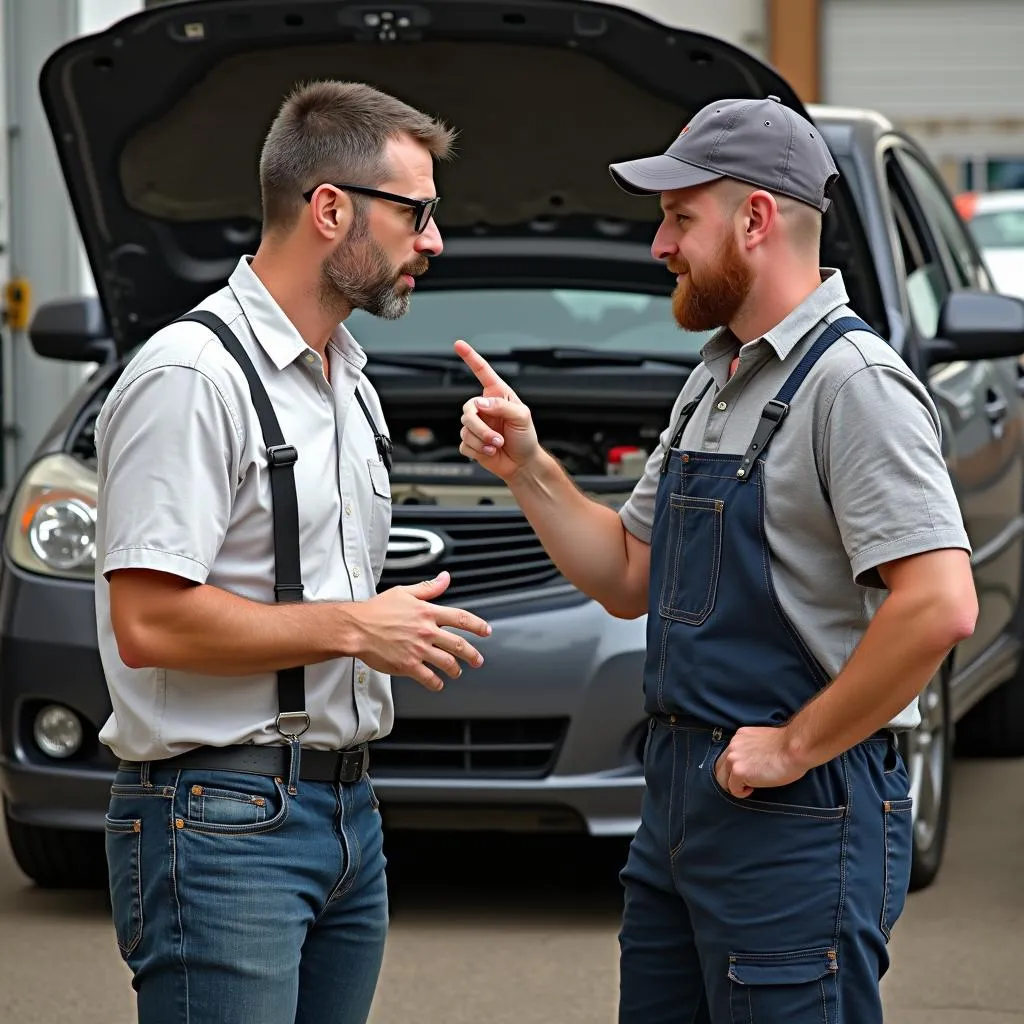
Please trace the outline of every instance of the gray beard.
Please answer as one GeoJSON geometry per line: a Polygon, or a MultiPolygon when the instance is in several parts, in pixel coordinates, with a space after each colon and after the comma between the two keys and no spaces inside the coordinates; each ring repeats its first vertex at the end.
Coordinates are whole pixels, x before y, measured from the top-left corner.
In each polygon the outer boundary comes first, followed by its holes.
{"type": "Polygon", "coordinates": [[[322,264],[320,299],[325,309],[332,310],[347,307],[363,310],[376,317],[391,320],[399,318],[408,311],[411,297],[410,290],[399,291],[401,284],[383,251],[370,237],[365,225],[322,264]]]}

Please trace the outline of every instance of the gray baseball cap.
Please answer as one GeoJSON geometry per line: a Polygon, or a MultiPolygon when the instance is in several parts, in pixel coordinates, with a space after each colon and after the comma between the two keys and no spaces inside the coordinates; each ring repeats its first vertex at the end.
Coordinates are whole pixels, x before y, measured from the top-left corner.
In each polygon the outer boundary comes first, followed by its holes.
{"type": "Polygon", "coordinates": [[[612,177],[623,190],[635,195],[648,195],[702,184],[721,178],[731,178],[805,202],[824,213],[830,205],[827,191],[840,174],[817,127],[772,95],[765,99],[726,99],[709,104],[696,113],[664,154],[609,165],[612,177]]]}

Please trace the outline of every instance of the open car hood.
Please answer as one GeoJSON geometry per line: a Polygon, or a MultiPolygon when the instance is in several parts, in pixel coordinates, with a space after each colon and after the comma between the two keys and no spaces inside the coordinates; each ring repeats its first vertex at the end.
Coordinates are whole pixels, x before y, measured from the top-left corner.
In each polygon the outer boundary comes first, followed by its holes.
{"type": "Polygon", "coordinates": [[[386,4],[347,0],[199,0],[160,6],[122,20],[103,33],[76,39],[52,54],[40,74],[41,94],[95,281],[117,349],[124,352],[223,284],[242,252],[255,252],[260,237],[259,152],[265,132],[292,84],[319,78],[358,80],[386,90],[458,129],[457,158],[435,170],[441,201],[437,217],[446,241],[466,237],[579,238],[649,242],[657,216],[656,202],[633,198],[617,189],[608,172],[609,162],[663,151],[696,109],[717,98],[774,95],[807,116],[789,83],[751,54],[706,35],[668,27],[624,8],[580,0],[423,0],[386,4]]]}

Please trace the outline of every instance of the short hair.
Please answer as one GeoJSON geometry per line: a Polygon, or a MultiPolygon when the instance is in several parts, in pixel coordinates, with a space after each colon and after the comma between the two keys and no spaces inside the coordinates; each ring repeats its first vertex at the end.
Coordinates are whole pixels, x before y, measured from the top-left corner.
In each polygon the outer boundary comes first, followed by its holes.
{"type": "Polygon", "coordinates": [[[383,150],[389,140],[406,135],[421,143],[437,159],[447,159],[452,149],[456,133],[449,127],[392,96],[359,82],[321,81],[298,85],[285,99],[266,136],[259,159],[264,230],[287,229],[294,225],[304,203],[303,193],[323,183],[332,181],[375,186],[390,176],[383,150]]]}

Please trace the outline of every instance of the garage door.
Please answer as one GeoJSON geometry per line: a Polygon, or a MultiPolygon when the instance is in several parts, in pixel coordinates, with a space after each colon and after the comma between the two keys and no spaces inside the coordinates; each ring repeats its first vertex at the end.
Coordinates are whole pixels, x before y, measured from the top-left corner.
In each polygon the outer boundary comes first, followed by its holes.
{"type": "Polygon", "coordinates": [[[1024,119],[1024,0],[822,0],[822,90],[826,102],[875,108],[900,121],[951,123],[966,118],[991,122],[1007,118],[1016,122],[1024,119]]]}

